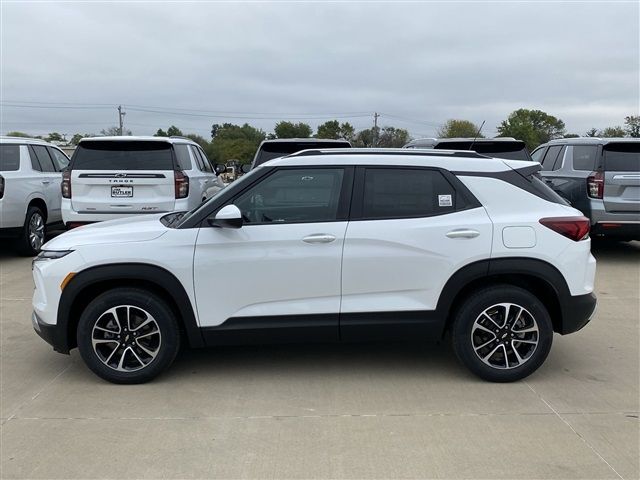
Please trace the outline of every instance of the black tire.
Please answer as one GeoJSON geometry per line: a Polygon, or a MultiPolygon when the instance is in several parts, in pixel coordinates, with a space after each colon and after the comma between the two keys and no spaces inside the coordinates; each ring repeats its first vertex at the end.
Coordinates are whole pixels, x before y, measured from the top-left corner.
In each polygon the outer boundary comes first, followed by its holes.
{"type": "Polygon", "coordinates": [[[455,314],[452,330],[453,348],[459,360],[472,372],[484,380],[495,382],[510,382],[519,380],[528,376],[540,367],[548,355],[553,341],[553,327],[548,311],[538,298],[526,290],[510,285],[497,285],[474,292],[465,300],[455,314]],[[498,304],[513,304],[510,308],[498,304]],[[522,313],[518,312],[518,307],[523,308],[522,313]],[[507,316],[507,322],[501,322],[507,316]],[[537,341],[537,345],[530,343],[537,341]],[[487,332],[484,328],[492,331],[487,332]]]}
{"type": "Polygon", "coordinates": [[[19,237],[18,237],[16,246],[19,253],[24,256],[34,256],[39,253],[46,237],[46,217],[40,208],[35,206],[30,206],[25,217],[25,222],[23,226],[19,237]],[[32,232],[36,236],[32,239],[32,232]],[[34,222],[38,224],[37,227],[34,222]]]}
{"type": "Polygon", "coordinates": [[[138,384],[152,380],[168,368],[174,360],[180,348],[180,331],[175,314],[165,302],[154,294],[143,289],[129,288],[116,288],[101,294],[90,303],[81,315],[77,331],[77,341],[80,354],[87,366],[100,377],[113,383],[124,384],[138,384]],[[92,337],[102,342],[94,349],[92,337]],[[154,357],[145,352],[155,352],[154,357]],[[105,313],[110,309],[116,309],[111,313],[105,313]],[[109,365],[104,361],[109,359],[109,365]],[[116,315],[119,319],[116,324],[116,315]],[[157,329],[158,333],[153,333],[157,329]]]}

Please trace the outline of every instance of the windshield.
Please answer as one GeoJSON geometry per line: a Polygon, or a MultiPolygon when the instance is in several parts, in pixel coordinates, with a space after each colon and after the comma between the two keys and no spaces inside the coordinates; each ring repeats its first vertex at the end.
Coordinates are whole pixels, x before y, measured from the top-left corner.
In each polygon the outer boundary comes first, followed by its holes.
{"type": "Polygon", "coordinates": [[[244,175],[227,187],[219,191],[212,197],[206,201],[202,203],[193,209],[187,212],[180,218],[175,225],[171,225],[177,228],[190,218],[196,214],[212,202],[213,202],[223,194],[228,193],[228,189],[232,188],[234,189],[243,188],[243,186],[247,181],[251,182],[253,177],[260,169],[252,169],[250,172],[244,175]]]}
{"type": "Polygon", "coordinates": [[[612,143],[604,146],[604,166],[606,171],[635,172],[640,171],[640,142],[636,143],[626,142],[624,143],[612,143]]]}
{"type": "Polygon", "coordinates": [[[350,146],[349,142],[276,142],[266,143],[261,146],[255,161],[253,168],[262,164],[270,160],[298,152],[302,150],[311,149],[344,148],[349,148],[350,146]]]}
{"type": "Polygon", "coordinates": [[[91,141],[89,142],[81,142],[74,155],[72,162],[72,169],[83,170],[174,170],[171,148],[171,144],[166,142],[148,141],[91,141]]]}
{"type": "Polygon", "coordinates": [[[440,149],[463,150],[473,150],[480,154],[496,158],[512,160],[523,160],[532,161],[524,143],[519,141],[511,142],[488,142],[484,141],[472,143],[471,141],[459,141],[457,142],[440,142],[433,148],[440,149]]]}

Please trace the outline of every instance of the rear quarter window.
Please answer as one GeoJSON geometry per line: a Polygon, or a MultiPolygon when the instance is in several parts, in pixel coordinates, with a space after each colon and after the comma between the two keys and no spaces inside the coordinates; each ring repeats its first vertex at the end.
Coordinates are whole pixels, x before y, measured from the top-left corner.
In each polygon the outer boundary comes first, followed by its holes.
{"type": "Polygon", "coordinates": [[[598,146],[592,145],[575,145],[573,148],[573,170],[590,171],[595,170],[595,165],[598,146]]]}
{"type": "Polygon", "coordinates": [[[0,171],[15,171],[19,170],[20,164],[20,150],[19,145],[4,144],[0,146],[0,171]]]}
{"type": "Polygon", "coordinates": [[[188,145],[184,144],[175,144],[174,147],[178,164],[182,170],[192,170],[192,164],[190,156],[189,151],[188,145]]]}
{"type": "Polygon", "coordinates": [[[612,143],[604,146],[604,167],[605,171],[636,172],[640,171],[640,142],[636,143],[612,143]]]}
{"type": "Polygon", "coordinates": [[[90,142],[81,142],[74,155],[72,162],[72,169],[83,170],[174,170],[173,158],[171,144],[167,142],[143,141],[92,141],[90,142]]]}

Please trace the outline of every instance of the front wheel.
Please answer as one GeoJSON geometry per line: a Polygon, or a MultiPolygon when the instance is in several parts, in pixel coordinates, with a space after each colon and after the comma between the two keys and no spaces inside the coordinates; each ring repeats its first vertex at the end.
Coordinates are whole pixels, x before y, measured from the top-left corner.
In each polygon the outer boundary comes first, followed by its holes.
{"type": "Polygon", "coordinates": [[[524,289],[507,285],[500,285],[487,288],[476,292],[466,299],[455,315],[452,334],[453,346],[458,359],[470,370],[478,376],[486,380],[496,382],[510,382],[525,378],[539,368],[545,360],[551,348],[553,336],[553,327],[548,311],[538,298],[524,289]]]}
{"type": "Polygon", "coordinates": [[[117,288],[101,294],[89,304],[80,317],[77,333],[77,341],[80,354],[87,366],[100,377],[114,383],[128,384],[143,383],[154,378],[170,366],[177,354],[180,344],[180,332],[174,313],[166,303],[154,294],[145,290],[132,288],[117,288]]]}

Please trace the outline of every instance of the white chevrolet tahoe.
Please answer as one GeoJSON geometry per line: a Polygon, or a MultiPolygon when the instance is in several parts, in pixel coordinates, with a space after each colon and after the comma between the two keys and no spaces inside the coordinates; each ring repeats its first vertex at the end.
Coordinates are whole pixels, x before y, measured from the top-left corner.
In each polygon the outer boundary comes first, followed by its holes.
{"type": "Polygon", "coordinates": [[[253,342],[407,340],[424,342],[450,334],[457,357],[474,373],[487,380],[503,382],[524,378],[540,367],[549,353],[554,333],[569,334],[585,326],[595,310],[595,260],[590,252],[589,221],[537,178],[538,163],[488,158],[470,151],[341,149],[305,151],[263,164],[187,214],[160,214],[87,226],[65,233],[46,244],[34,263],[33,324],[36,332],[63,354],[77,346],[84,361],[99,376],[116,383],[140,383],[151,379],[171,365],[184,338],[193,347],[253,342]]]}
{"type": "Polygon", "coordinates": [[[62,171],[69,164],[69,159],[59,148],[42,140],[18,137],[0,137],[0,237],[15,239],[19,253],[29,256],[37,255],[45,239],[47,226],[61,222],[61,195],[60,190],[62,171]]]}
{"type": "Polygon", "coordinates": [[[192,140],[182,137],[96,137],[82,139],[73,155],[69,168],[64,172],[62,186],[62,214],[65,225],[72,227],[95,222],[143,214],[191,210],[226,186],[218,175],[227,169],[224,165],[212,165],[200,146],[192,140]]]}

